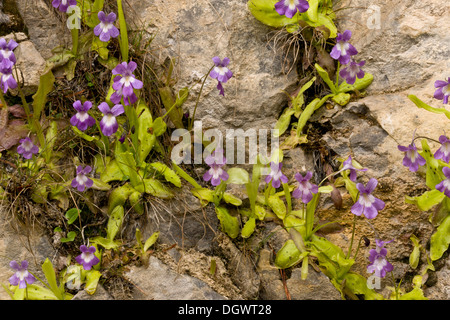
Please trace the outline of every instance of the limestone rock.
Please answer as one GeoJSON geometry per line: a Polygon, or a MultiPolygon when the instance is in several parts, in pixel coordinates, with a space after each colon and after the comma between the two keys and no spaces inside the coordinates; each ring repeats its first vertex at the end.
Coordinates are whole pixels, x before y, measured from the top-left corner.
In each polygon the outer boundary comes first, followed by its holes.
{"type": "Polygon", "coordinates": [[[42,0],[19,0],[15,1],[7,0],[5,4],[9,2],[15,2],[19,13],[28,31],[28,36],[44,59],[48,59],[53,55],[52,50],[58,46],[71,47],[71,39],[70,30],[67,28],[66,23],[67,16],[65,13],[61,13],[53,8],[50,2],[42,0]]]}
{"type": "Polygon", "coordinates": [[[92,295],[88,294],[85,290],[82,290],[75,294],[72,300],[113,300],[112,296],[99,284],[96,289],[95,293],[92,295]]]}
{"type": "MultiPolygon", "coordinates": [[[[22,84],[23,84],[23,92],[26,96],[34,94],[37,90],[40,82],[40,77],[44,71],[46,66],[46,62],[31,41],[24,41],[19,43],[19,46],[14,50],[17,60],[16,66],[18,70],[18,75],[16,80],[22,84]]],[[[13,92],[18,91],[14,90],[13,92]]]]}
{"type": "Polygon", "coordinates": [[[450,3],[437,0],[432,0],[425,2],[419,2],[412,0],[400,1],[387,0],[379,1],[375,4],[369,0],[347,0],[340,2],[337,8],[353,8],[340,11],[337,16],[340,30],[351,30],[353,34],[351,42],[359,52],[357,59],[367,61],[365,70],[372,73],[375,77],[374,82],[367,90],[372,93],[402,91],[413,87],[433,89],[434,81],[448,76],[448,71],[450,67],[450,51],[448,45],[450,38],[450,27],[448,23],[448,13],[450,9],[450,3]]]}
{"type": "MultiPolygon", "coordinates": [[[[46,258],[52,259],[56,254],[50,242],[41,229],[37,225],[33,228],[23,226],[14,219],[11,219],[4,206],[0,206],[0,253],[0,283],[9,286],[9,279],[15,272],[9,265],[10,261],[15,260],[19,263],[24,260],[27,260],[29,264],[29,270],[42,279],[44,279],[41,267],[46,258]]],[[[10,300],[10,297],[3,288],[0,292],[0,300],[10,300]]]]}
{"type": "Polygon", "coordinates": [[[272,30],[255,19],[247,10],[247,1],[199,0],[170,1],[154,0],[132,1],[130,3],[130,14],[136,22],[135,29],[144,28],[156,36],[151,42],[152,56],[164,62],[168,56],[177,60],[176,76],[176,90],[188,86],[190,90],[190,96],[185,106],[189,109],[192,116],[194,106],[201,87],[201,80],[213,65],[212,58],[216,56],[230,58],[231,62],[229,66],[234,75],[225,85],[225,97],[221,96],[216,88],[217,80],[207,77],[195,118],[203,121],[203,128],[241,128],[245,130],[252,128],[271,129],[288,98],[282,90],[290,91],[296,83],[297,77],[295,70],[288,74],[283,74],[284,52],[274,52],[268,41],[268,34],[272,30]]]}
{"type": "Polygon", "coordinates": [[[176,273],[154,256],[150,256],[148,268],[139,267],[131,267],[129,271],[125,273],[125,277],[130,281],[138,288],[134,292],[135,299],[142,300],[224,300],[225,298],[214,291],[204,282],[196,278],[176,273]]]}

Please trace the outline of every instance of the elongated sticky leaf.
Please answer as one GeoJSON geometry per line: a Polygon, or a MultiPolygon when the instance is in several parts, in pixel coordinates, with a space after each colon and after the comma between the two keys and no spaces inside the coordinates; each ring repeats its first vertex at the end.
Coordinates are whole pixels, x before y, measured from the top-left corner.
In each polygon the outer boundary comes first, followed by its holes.
{"type": "Polygon", "coordinates": [[[241,168],[235,168],[237,167],[233,168],[230,168],[227,172],[229,176],[228,180],[225,182],[228,184],[245,184],[249,182],[249,175],[247,171],[241,168]]]}
{"type": "Polygon", "coordinates": [[[118,20],[119,20],[120,36],[119,40],[120,42],[120,48],[123,62],[124,61],[128,61],[129,46],[128,39],[127,24],[126,24],[124,12],[122,4],[122,0],[117,0],[118,20]]]}
{"type": "Polygon", "coordinates": [[[276,0],[249,0],[247,4],[249,10],[254,17],[261,22],[266,25],[277,28],[286,26],[292,24],[296,24],[300,17],[300,14],[298,13],[291,19],[283,15],[278,14],[275,10],[275,6],[276,0]]]}
{"type": "Polygon", "coordinates": [[[216,213],[221,225],[222,229],[229,237],[234,239],[235,238],[239,235],[240,231],[239,222],[237,218],[237,217],[230,215],[227,209],[223,207],[217,207],[216,205],[215,209],[216,213]]]}
{"type": "Polygon", "coordinates": [[[223,195],[223,199],[226,203],[231,204],[235,206],[239,206],[242,205],[242,200],[239,198],[229,193],[225,192],[223,195]]]}
{"type": "Polygon", "coordinates": [[[177,165],[173,162],[172,163],[173,167],[176,173],[181,177],[191,184],[194,188],[199,189],[203,188],[188,174],[177,165]]]}
{"type": "Polygon", "coordinates": [[[100,178],[103,183],[107,183],[111,181],[123,181],[127,180],[127,176],[123,173],[118,164],[116,159],[112,159],[114,160],[109,161],[106,166],[105,166],[103,171],[101,171],[100,178]]]}
{"type": "Polygon", "coordinates": [[[151,178],[146,178],[148,179],[143,179],[143,182],[136,186],[136,190],[142,193],[143,192],[154,196],[160,198],[165,199],[169,199],[173,197],[174,195],[170,190],[159,181],[155,179],[151,178]]]}
{"type": "Polygon", "coordinates": [[[99,271],[95,270],[91,270],[87,272],[86,277],[86,281],[85,290],[88,294],[93,295],[96,291],[98,284],[99,281],[102,274],[99,271]]]}
{"type": "Polygon", "coordinates": [[[289,239],[284,244],[281,249],[277,252],[276,257],[274,263],[277,268],[284,269],[289,268],[301,262],[304,257],[308,255],[306,251],[302,253],[297,247],[293,240],[289,239]]]}
{"type": "Polygon", "coordinates": [[[434,190],[427,191],[422,194],[422,195],[415,197],[410,197],[406,196],[405,198],[405,202],[408,203],[417,205],[419,209],[423,211],[427,211],[431,209],[435,206],[442,202],[446,195],[438,190],[434,189],[434,190]]]}
{"type": "Polygon", "coordinates": [[[46,103],[47,99],[47,95],[53,90],[53,86],[55,81],[55,78],[50,68],[45,73],[40,76],[40,80],[37,92],[33,96],[33,118],[35,121],[39,121],[42,112],[46,103]]]}
{"type": "Polygon", "coordinates": [[[249,218],[249,219],[244,225],[241,231],[241,234],[242,238],[248,238],[252,235],[254,231],[256,226],[256,222],[255,218],[249,218]]]}
{"type": "Polygon", "coordinates": [[[338,94],[338,91],[334,83],[330,78],[328,72],[323,69],[320,65],[316,63],[315,66],[316,69],[319,75],[323,80],[329,87],[333,94],[338,94]]]}
{"type": "Polygon", "coordinates": [[[124,210],[123,206],[116,206],[111,213],[107,224],[107,239],[111,240],[112,241],[120,230],[123,222],[124,214],[124,210]]]}
{"type": "Polygon", "coordinates": [[[374,78],[372,74],[366,72],[364,77],[360,79],[358,78],[356,79],[354,84],[352,85],[347,84],[345,81],[339,85],[338,90],[337,88],[338,93],[342,93],[359,90],[360,91],[366,88],[372,83],[374,78]]]}
{"type": "Polygon", "coordinates": [[[108,208],[108,212],[110,215],[115,208],[115,207],[119,206],[123,206],[131,194],[136,191],[127,183],[122,186],[114,189],[113,190],[109,197],[108,208]]]}
{"type": "Polygon", "coordinates": [[[279,197],[275,195],[271,195],[273,196],[269,196],[268,201],[268,205],[277,216],[279,218],[283,220],[285,218],[287,211],[285,203],[279,197]]]}
{"type": "Polygon", "coordinates": [[[441,176],[441,170],[439,167],[439,161],[434,158],[430,148],[428,144],[427,139],[421,139],[422,149],[419,153],[426,161],[426,185],[431,189],[435,189],[436,185],[440,183],[443,180],[441,176]]]}
{"type": "Polygon", "coordinates": [[[448,249],[450,242],[450,214],[442,222],[437,229],[435,233],[431,236],[430,253],[431,260],[434,261],[440,259],[445,251],[448,249]]]}
{"type": "Polygon", "coordinates": [[[136,109],[137,119],[136,124],[137,135],[139,142],[138,150],[139,152],[139,160],[142,164],[144,162],[156,143],[156,138],[155,134],[151,133],[149,129],[153,126],[153,119],[150,111],[147,105],[140,100],[136,109]]]}
{"type": "Polygon", "coordinates": [[[139,191],[135,191],[131,193],[128,199],[133,209],[139,214],[143,214],[144,212],[144,207],[142,201],[142,193],[138,192],[139,191]]]}
{"type": "Polygon", "coordinates": [[[145,252],[154,244],[155,244],[159,236],[160,232],[158,231],[156,231],[147,239],[144,245],[143,250],[145,252]]]}
{"type": "Polygon", "coordinates": [[[59,300],[63,300],[63,293],[60,289],[57,283],[57,278],[56,273],[51,262],[47,257],[42,266],[42,270],[44,274],[48,284],[53,293],[59,300]]]}
{"type": "Polygon", "coordinates": [[[274,128],[274,136],[277,137],[281,136],[288,128],[290,124],[292,115],[295,113],[294,109],[290,108],[286,108],[283,112],[279,119],[277,121],[274,128]]]}
{"type": "Polygon", "coordinates": [[[150,166],[164,176],[165,180],[171,183],[177,187],[181,187],[181,180],[177,173],[166,165],[162,163],[158,162],[155,162],[150,164],[150,166]]]}
{"type": "Polygon", "coordinates": [[[450,111],[449,111],[444,108],[435,108],[428,105],[421,100],[416,96],[411,94],[412,95],[408,95],[408,98],[418,107],[437,114],[444,114],[449,120],[450,118],[450,111]]]}

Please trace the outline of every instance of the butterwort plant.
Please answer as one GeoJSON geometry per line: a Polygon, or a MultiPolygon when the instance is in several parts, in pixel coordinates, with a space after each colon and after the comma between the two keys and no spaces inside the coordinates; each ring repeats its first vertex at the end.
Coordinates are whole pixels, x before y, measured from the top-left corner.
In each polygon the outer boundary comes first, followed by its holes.
{"type": "Polygon", "coordinates": [[[17,148],[17,152],[22,155],[25,159],[29,159],[28,160],[32,158],[35,153],[36,155],[39,151],[39,147],[34,144],[33,143],[29,137],[20,140],[20,144],[17,148]]]}
{"type": "Polygon", "coordinates": [[[6,94],[8,90],[12,89],[16,89],[18,86],[17,82],[13,76],[13,68],[14,64],[11,60],[7,59],[3,59],[0,63],[0,72],[1,76],[0,81],[0,89],[6,94]]]}
{"type": "Polygon", "coordinates": [[[345,30],[342,34],[340,32],[336,39],[336,45],[331,49],[330,55],[333,59],[337,60],[343,65],[347,65],[350,61],[352,56],[358,54],[357,49],[349,42],[353,33],[349,30],[345,30]]]}
{"type": "Polygon", "coordinates": [[[115,25],[113,24],[116,20],[117,16],[114,12],[112,12],[107,15],[102,11],[101,10],[98,14],[98,19],[99,17],[100,22],[94,29],[94,34],[99,37],[99,39],[103,42],[107,42],[112,38],[117,38],[119,35],[119,31],[115,25]]]}
{"type": "Polygon", "coordinates": [[[450,139],[445,135],[441,135],[439,138],[439,142],[441,143],[441,147],[434,153],[434,158],[437,159],[441,160],[447,163],[449,163],[450,159],[450,139]]]}
{"type": "Polygon", "coordinates": [[[448,104],[449,100],[450,92],[450,77],[448,77],[447,80],[437,80],[434,85],[436,89],[435,93],[434,94],[434,98],[438,99],[439,100],[443,100],[443,104],[448,104]]]}
{"type": "Polygon", "coordinates": [[[83,266],[84,270],[91,270],[93,266],[97,265],[100,261],[99,258],[95,255],[96,249],[93,245],[89,247],[85,245],[81,245],[80,248],[81,254],[79,255],[75,258],[76,262],[83,266]]]}
{"type": "Polygon", "coordinates": [[[36,280],[36,279],[28,270],[28,261],[26,260],[22,261],[20,264],[16,261],[14,260],[10,262],[10,267],[14,270],[16,271],[13,276],[9,277],[9,281],[12,286],[18,286],[19,288],[20,289],[26,289],[28,284],[33,284],[36,280]]]}
{"type": "Polygon", "coordinates": [[[280,0],[282,1],[278,1],[275,5],[275,9],[276,11],[279,15],[283,15],[290,19],[294,17],[294,15],[298,12],[302,13],[307,11],[309,9],[309,5],[308,1],[304,0],[280,0]]]}
{"type": "Polygon", "coordinates": [[[362,172],[367,171],[367,168],[357,168],[354,166],[352,156],[350,155],[343,163],[342,169],[339,171],[344,171],[349,170],[350,174],[349,175],[350,180],[354,182],[356,181],[357,177],[357,171],[361,171],[362,172]]]}
{"type": "Polygon", "coordinates": [[[212,154],[208,155],[205,159],[205,163],[210,167],[203,176],[204,181],[210,181],[213,186],[216,187],[220,185],[222,181],[227,181],[229,177],[228,173],[223,169],[223,166],[226,165],[226,159],[221,150],[215,150],[212,154]]]}
{"type": "Polygon", "coordinates": [[[90,101],[86,101],[83,103],[79,100],[78,100],[73,103],[73,106],[77,112],[74,116],[71,117],[70,122],[72,126],[76,126],[80,131],[84,131],[89,127],[94,126],[96,122],[94,118],[93,117],[89,115],[88,111],[92,108],[92,104],[90,101]]]}
{"type": "Polygon", "coordinates": [[[371,178],[365,187],[362,183],[357,183],[356,186],[359,192],[359,197],[352,207],[351,212],[357,216],[364,215],[368,219],[373,219],[377,216],[379,211],[383,210],[386,204],[381,200],[372,195],[378,183],[377,179],[371,178]]]}
{"type": "Polygon", "coordinates": [[[219,94],[223,96],[224,96],[224,91],[223,84],[227,82],[233,75],[233,73],[228,67],[230,60],[227,56],[222,60],[217,56],[212,59],[214,63],[214,66],[210,73],[210,77],[214,79],[217,79],[218,81],[217,89],[219,90],[219,94]]]}
{"type": "Polygon", "coordinates": [[[12,39],[10,39],[7,43],[5,39],[6,38],[0,38],[0,60],[1,62],[4,58],[10,61],[14,64],[16,63],[16,59],[15,55],[13,51],[18,45],[18,43],[12,39]]]}
{"type": "Polygon", "coordinates": [[[76,6],[77,4],[77,0],[53,0],[52,2],[52,6],[62,12],[67,12],[67,9],[71,6],[76,6]]]}
{"type": "Polygon", "coordinates": [[[116,117],[124,113],[124,108],[121,104],[117,104],[113,107],[111,109],[106,102],[102,102],[97,108],[103,113],[103,117],[100,123],[100,127],[103,135],[108,137],[112,135],[117,132],[119,126],[116,117]]]}
{"type": "Polygon", "coordinates": [[[265,177],[265,181],[268,185],[270,182],[272,187],[276,189],[280,187],[282,183],[286,183],[288,182],[288,178],[283,174],[281,170],[283,165],[281,162],[277,163],[278,162],[270,162],[270,173],[265,177]]]}
{"type": "Polygon", "coordinates": [[[426,160],[420,155],[415,144],[414,134],[413,137],[412,142],[407,146],[398,145],[398,150],[404,152],[403,165],[409,168],[410,171],[415,172],[419,169],[419,166],[422,166],[426,164],[426,160]]]}
{"type": "Polygon", "coordinates": [[[115,104],[119,104],[123,98],[125,106],[132,105],[137,101],[137,97],[133,89],[141,89],[143,86],[143,82],[137,79],[133,73],[137,67],[136,62],[130,61],[129,63],[123,62],[115,67],[112,71],[112,74],[115,75],[114,80],[113,86],[112,86],[115,91],[110,97],[111,101],[115,104]]]}
{"type": "Polygon", "coordinates": [[[349,84],[353,85],[355,83],[356,79],[356,78],[360,79],[364,78],[365,74],[365,72],[361,68],[365,65],[365,61],[363,61],[359,62],[359,63],[352,60],[346,67],[340,70],[339,74],[341,78],[345,79],[345,81],[349,84]]]}
{"type": "Polygon", "coordinates": [[[92,187],[94,181],[87,176],[92,170],[93,169],[89,166],[84,167],[84,169],[81,165],[77,167],[76,172],[76,176],[72,181],[71,185],[72,187],[77,189],[79,192],[83,192],[88,188],[92,187]]]}
{"type": "Polygon", "coordinates": [[[312,199],[314,194],[317,194],[318,190],[318,186],[310,182],[311,179],[313,175],[311,171],[309,171],[304,175],[306,176],[302,176],[299,172],[295,174],[295,179],[296,179],[298,183],[298,187],[293,191],[292,195],[294,198],[301,199],[301,201],[305,204],[309,203],[312,199]]]}
{"type": "Polygon", "coordinates": [[[393,272],[393,266],[387,259],[387,249],[383,247],[387,244],[392,242],[394,240],[387,241],[383,241],[376,238],[376,248],[369,251],[369,259],[370,263],[367,267],[368,273],[374,273],[375,277],[384,278],[387,272],[393,272]]]}

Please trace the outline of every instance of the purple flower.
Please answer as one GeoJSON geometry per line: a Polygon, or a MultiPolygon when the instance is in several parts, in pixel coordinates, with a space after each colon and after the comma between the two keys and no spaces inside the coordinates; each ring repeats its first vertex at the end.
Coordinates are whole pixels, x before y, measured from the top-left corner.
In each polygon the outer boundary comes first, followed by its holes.
{"type": "Polygon", "coordinates": [[[14,64],[13,62],[8,59],[2,59],[0,63],[0,76],[1,74],[0,83],[0,89],[2,89],[5,95],[9,88],[10,89],[14,89],[18,87],[18,85],[12,74],[12,68],[14,64]]]}
{"type": "Polygon", "coordinates": [[[59,11],[63,12],[67,12],[68,7],[71,6],[75,6],[77,5],[77,1],[75,0],[53,0],[52,2],[52,6],[55,8],[59,8],[59,11]]]}
{"type": "Polygon", "coordinates": [[[123,106],[119,104],[115,105],[111,110],[109,106],[105,101],[98,106],[99,110],[103,113],[104,116],[100,122],[100,126],[102,133],[106,136],[110,136],[115,133],[118,129],[118,123],[116,119],[117,116],[123,113],[124,113],[124,108],[123,106]]]}
{"type": "Polygon", "coordinates": [[[368,273],[374,273],[375,271],[375,276],[380,278],[384,278],[387,272],[393,271],[393,266],[386,260],[387,250],[384,245],[393,241],[393,240],[387,242],[376,239],[376,249],[371,249],[369,252],[369,260],[371,263],[367,268],[368,273]]]}
{"type": "Polygon", "coordinates": [[[222,60],[218,57],[217,56],[212,59],[215,65],[214,69],[210,72],[210,76],[214,79],[218,80],[217,90],[218,89],[220,94],[224,96],[224,90],[222,84],[227,82],[233,75],[233,74],[227,67],[230,61],[229,58],[226,57],[222,60]]]}
{"type": "Polygon", "coordinates": [[[339,33],[336,39],[337,42],[330,53],[330,56],[334,59],[339,61],[342,65],[346,65],[350,62],[351,56],[355,55],[359,52],[348,42],[350,39],[352,34],[351,31],[347,30],[342,34],[339,33]]]}
{"type": "Polygon", "coordinates": [[[301,198],[302,202],[306,204],[307,203],[309,203],[312,199],[314,193],[315,195],[318,191],[318,186],[311,183],[309,181],[312,177],[312,173],[313,172],[309,171],[305,174],[304,178],[300,173],[296,173],[295,175],[295,179],[299,182],[299,187],[293,191],[292,196],[297,199],[301,198]]]}
{"type": "Polygon", "coordinates": [[[89,127],[95,125],[95,119],[89,115],[87,111],[92,108],[92,104],[90,101],[86,101],[82,104],[80,100],[78,100],[73,103],[73,107],[78,111],[75,115],[71,117],[70,122],[72,126],[76,126],[79,130],[84,131],[89,127]]]}
{"type": "Polygon", "coordinates": [[[351,210],[352,213],[358,216],[364,215],[366,218],[371,219],[375,218],[380,210],[381,210],[385,207],[385,203],[381,200],[375,197],[371,194],[375,189],[378,182],[375,178],[371,178],[365,187],[362,183],[357,183],[356,186],[360,194],[358,199],[352,207],[351,210]]]}
{"type": "Polygon", "coordinates": [[[351,61],[346,68],[341,69],[339,73],[340,76],[345,79],[345,80],[348,84],[353,85],[355,82],[357,77],[359,80],[365,76],[365,72],[360,68],[365,65],[365,61],[362,61],[358,63],[354,61],[351,61]]]}
{"type": "Polygon", "coordinates": [[[272,187],[277,188],[281,187],[281,182],[286,183],[288,182],[288,178],[281,172],[282,165],[281,161],[280,163],[271,162],[270,164],[271,172],[265,177],[265,181],[268,185],[272,180],[272,187]]]}
{"type": "Polygon", "coordinates": [[[96,248],[93,246],[88,247],[84,245],[81,245],[80,248],[81,254],[75,258],[76,262],[82,265],[85,270],[91,270],[92,267],[100,262],[99,258],[95,256],[96,248]]]}
{"type": "Polygon", "coordinates": [[[292,18],[297,12],[298,11],[301,13],[306,12],[309,8],[309,3],[305,0],[281,0],[275,4],[275,8],[279,15],[284,15],[288,18],[292,18]]]}
{"type": "Polygon", "coordinates": [[[17,148],[17,152],[22,155],[25,159],[31,159],[33,155],[33,154],[37,154],[39,152],[39,148],[35,145],[33,143],[29,137],[25,137],[27,138],[20,140],[20,144],[21,143],[17,148]]]}
{"type": "Polygon", "coordinates": [[[219,94],[223,96],[224,96],[224,90],[223,86],[221,82],[218,82],[217,89],[219,90],[219,94]]]}
{"type": "Polygon", "coordinates": [[[435,152],[434,157],[436,159],[442,159],[442,161],[449,163],[450,159],[450,139],[448,139],[445,135],[441,135],[439,138],[440,144],[441,142],[441,147],[435,152]]]}
{"type": "Polygon", "coordinates": [[[435,188],[441,192],[442,192],[448,197],[450,197],[450,168],[448,167],[443,167],[443,169],[442,170],[446,178],[446,179],[437,184],[435,188]]]}
{"type": "Polygon", "coordinates": [[[6,40],[4,38],[0,38],[0,61],[4,59],[8,59],[9,60],[14,64],[16,63],[16,58],[13,51],[18,45],[18,43],[11,39],[7,44],[6,40]]]}
{"type": "Polygon", "coordinates": [[[222,60],[218,57],[217,56],[212,59],[215,64],[215,66],[211,72],[210,71],[210,75],[213,79],[217,79],[217,80],[222,83],[226,83],[233,75],[233,74],[227,67],[230,62],[229,58],[226,57],[222,60]]]}
{"type": "Polygon", "coordinates": [[[102,11],[101,10],[98,14],[98,19],[99,17],[100,22],[94,29],[94,34],[99,37],[100,40],[104,42],[108,42],[109,41],[111,37],[115,38],[119,36],[119,31],[114,25],[114,23],[116,19],[116,14],[112,12],[107,15],[102,11]]]}
{"type": "Polygon", "coordinates": [[[111,101],[115,104],[119,104],[123,95],[125,105],[130,105],[136,102],[137,98],[134,92],[134,89],[141,89],[143,86],[143,82],[135,78],[133,73],[137,66],[137,64],[133,61],[128,62],[123,62],[115,67],[112,71],[113,75],[118,75],[114,78],[113,89],[116,90],[110,97],[111,101]]]}
{"type": "Polygon", "coordinates": [[[434,85],[437,89],[434,94],[434,98],[438,99],[439,100],[443,100],[443,103],[446,104],[448,103],[450,94],[450,77],[448,77],[447,81],[443,80],[437,80],[434,85]]]}
{"type": "Polygon", "coordinates": [[[410,171],[415,172],[418,170],[419,166],[425,165],[426,164],[426,160],[418,153],[417,148],[414,143],[414,137],[412,143],[408,146],[398,146],[399,150],[405,153],[405,155],[403,159],[403,165],[409,168],[410,171]]]}
{"type": "Polygon", "coordinates": [[[350,174],[349,177],[351,181],[355,182],[357,177],[357,175],[356,171],[367,171],[367,169],[366,168],[358,169],[353,166],[352,161],[352,157],[350,156],[349,155],[348,159],[343,162],[343,168],[340,170],[350,170],[350,174]]]}
{"type": "Polygon", "coordinates": [[[83,170],[83,168],[81,165],[77,167],[76,171],[77,175],[72,181],[71,186],[81,192],[85,191],[85,189],[92,187],[93,183],[93,181],[86,176],[87,174],[91,172],[92,168],[90,166],[86,166],[83,170]]]}
{"type": "Polygon", "coordinates": [[[16,270],[15,274],[9,278],[9,281],[11,285],[15,286],[19,285],[19,289],[23,289],[27,287],[27,284],[32,284],[35,282],[36,278],[27,270],[28,268],[28,263],[26,260],[22,261],[20,265],[15,261],[14,260],[10,262],[10,267],[15,270],[16,270]]]}
{"type": "Polygon", "coordinates": [[[226,164],[226,159],[224,155],[222,150],[216,150],[205,159],[205,163],[211,167],[203,176],[204,181],[211,181],[212,186],[218,186],[222,181],[226,181],[229,177],[228,173],[221,168],[226,164]]]}

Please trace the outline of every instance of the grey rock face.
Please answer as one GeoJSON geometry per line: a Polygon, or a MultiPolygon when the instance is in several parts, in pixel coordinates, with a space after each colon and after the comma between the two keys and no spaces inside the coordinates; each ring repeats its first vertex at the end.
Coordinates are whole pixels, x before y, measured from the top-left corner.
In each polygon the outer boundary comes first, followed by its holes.
{"type": "Polygon", "coordinates": [[[288,74],[283,74],[284,52],[274,52],[269,43],[268,34],[271,30],[256,20],[248,11],[246,1],[193,0],[183,1],[135,1],[130,3],[130,15],[138,28],[143,28],[155,34],[152,44],[152,55],[162,62],[169,57],[175,58],[177,62],[176,77],[178,81],[176,85],[177,90],[186,86],[190,88],[190,97],[185,105],[192,115],[195,103],[200,90],[202,76],[208,73],[213,64],[211,59],[215,56],[230,58],[231,62],[229,66],[234,75],[225,85],[225,97],[220,96],[216,88],[217,80],[207,77],[195,118],[203,121],[203,128],[241,128],[245,130],[249,128],[272,128],[286,100],[286,96],[281,90],[291,90],[298,78],[295,70],[288,74]]]}
{"type": "Polygon", "coordinates": [[[171,270],[156,257],[150,256],[148,268],[141,268],[133,267],[125,275],[127,278],[132,279],[133,283],[141,290],[135,290],[135,299],[144,300],[223,300],[225,298],[214,291],[205,283],[199,279],[184,275],[179,274],[171,270]]]}

